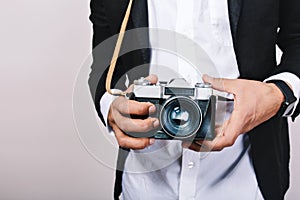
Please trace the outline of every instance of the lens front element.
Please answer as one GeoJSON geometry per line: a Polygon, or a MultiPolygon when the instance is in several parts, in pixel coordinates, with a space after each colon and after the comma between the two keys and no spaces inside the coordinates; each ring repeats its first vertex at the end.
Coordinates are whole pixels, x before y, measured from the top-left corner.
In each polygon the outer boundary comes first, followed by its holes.
{"type": "Polygon", "coordinates": [[[188,97],[181,96],[177,97],[176,96],[167,100],[163,106],[160,115],[160,122],[164,131],[170,136],[176,138],[185,138],[190,137],[198,131],[200,127],[202,120],[202,115],[201,110],[198,105],[195,101],[188,97]]]}
{"type": "Polygon", "coordinates": [[[173,108],[174,109],[170,111],[170,120],[173,126],[177,126],[178,128],[182,127],[182,128],[187,126],[189,122],[189,112],[183,108],[179,107],[181,106],[177,106],[173,108]]]}

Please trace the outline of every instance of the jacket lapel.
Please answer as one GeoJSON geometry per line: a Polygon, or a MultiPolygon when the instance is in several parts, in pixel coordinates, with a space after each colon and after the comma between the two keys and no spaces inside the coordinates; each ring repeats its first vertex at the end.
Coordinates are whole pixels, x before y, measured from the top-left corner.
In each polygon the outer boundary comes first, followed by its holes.
{"type": "Polygon", "coordinates": [[[236,41],[236,37],[238,25],[239,20],[242,6],[242,0],[228,0],[228,5],[229,17],[231,29],[233,40],[235,44],[236,41]]]}
{"type": "MultiPolygon", "coordinates": [[[[133,25],[133,28],[147,28],[148,26],[148,13],[147,0],[134,0],[132,9],[131,13],[131,17],[133,25]]],[[[149,33],[147,29],[142,29],[137,31],[137,39],[142,48],[145,47],[149,48],[150,46],[149,37],[149,33]]],[[[141,49],[142,54],[144,62],[146,63],[150,62],[150,55],[151,51],[148,49],[141,49]]]]}
{"type": "Polygon", "coordinates": [[[134,0],[132,9],[131,14],[132,21],[134,26],[134,28],[147,27],[148,27],[148,15],[147,0],[134,0]]]}

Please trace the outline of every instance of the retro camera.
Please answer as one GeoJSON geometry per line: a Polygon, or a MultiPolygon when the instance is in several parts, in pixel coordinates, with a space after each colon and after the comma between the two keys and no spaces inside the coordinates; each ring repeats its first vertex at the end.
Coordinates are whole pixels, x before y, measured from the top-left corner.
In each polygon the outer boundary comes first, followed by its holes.
{"type": "MultiPolygon", "coordinates": [[[[210,84],[198,83],[193,86],[188,84],[186,80],[181,78],[173,79],[168,82],[160,82],[154,85],[144,78],[134,81],[134,89],[129,98],[141,102],[152,102],[156,107],[156,112],[148,116],[143,116],[144,118],[151,117],[155,117],[159,119],[160,125],[158,128],[145,133],[126,133],[131,136],[136,137],[152,137],[158,139],[162,139],[195,140],[212,140],[215,136],[215,123],[216,101],[216,96],[212,95],[212,89],[210,84]]],[[[138,116],[131,116],[132,118],[136,118],[138,116]]]]}

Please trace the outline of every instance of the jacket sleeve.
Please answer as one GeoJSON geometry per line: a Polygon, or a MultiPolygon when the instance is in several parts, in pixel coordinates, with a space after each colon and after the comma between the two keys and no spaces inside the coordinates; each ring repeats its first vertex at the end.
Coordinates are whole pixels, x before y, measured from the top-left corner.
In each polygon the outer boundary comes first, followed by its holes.
{"type": "MultiPolygon", "coordinates": [[[[92,43],[93,49],[93,63],[91,67],[91,70],[88,82],[90,90],[91,95],[94,102],[95,107],[99,117],[104,124],[106,120],[104,120],[102,115],[100,111],[100,100],[102,96],[105,92],[105,86],[104,88],[106,78],[107,66],[103,67],[100,63],[101,63],[101,56],[99,51],[96,47],[102,42],[111,36],[112,34],[109,26],[109,22],[105,12],[106,12],[103,4],[103,0],[91,0],[90,6],[91,12],[90,19],[93,25],[93,39],[92,43]]],[[[109,57],[109,55],[106,56],[109,57]]]]}
{"type": "MultiPolygon", "coordinates": [[[[280,7],[279,6],[280,12],[279,27],[280,29],[278,35],[278,40],[277,40],[279,48],[281,49],[283,53],[280,63],[273,74],[277,74],[283,72],[289,72],[294,74],[300,78],[300,0],[281,0],[280,7]]],[[[293,119],[300,114],[300,104],[298,103],[297,107],[292,117],[293,119]]]]}

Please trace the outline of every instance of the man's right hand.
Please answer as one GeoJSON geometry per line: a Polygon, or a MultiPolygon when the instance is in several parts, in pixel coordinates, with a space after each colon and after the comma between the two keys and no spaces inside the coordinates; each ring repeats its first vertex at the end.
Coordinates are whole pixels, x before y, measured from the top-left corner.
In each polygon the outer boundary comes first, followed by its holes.
{"type": "MultiPolygon", "coordinates": [[[[108,123],[112,128],[114,132],[119,145],[120,146],[125,148],[136,149],[142,149],[148,146],[153,144],[156,140],[153,138],[134,138],[127,135],[123,132],[142,132],[146,132],[158,126],[159,126],[159,122],[157,118],[133,119],[127,116],[134,115],[139,115],[143,116],[156,112],[156,107],[152,103],[146,102],[138,102],[133,100],[129,100],[123,97],[119,97],[113,101],[110,108],[108,115],[108,123]]],[[[157,82],[157,76],[151,75],[145,78],[154,84],[157,82]]],[[[131,92],[132,88],[133,87],[129,87],[127,92],[131,92]]]]}

